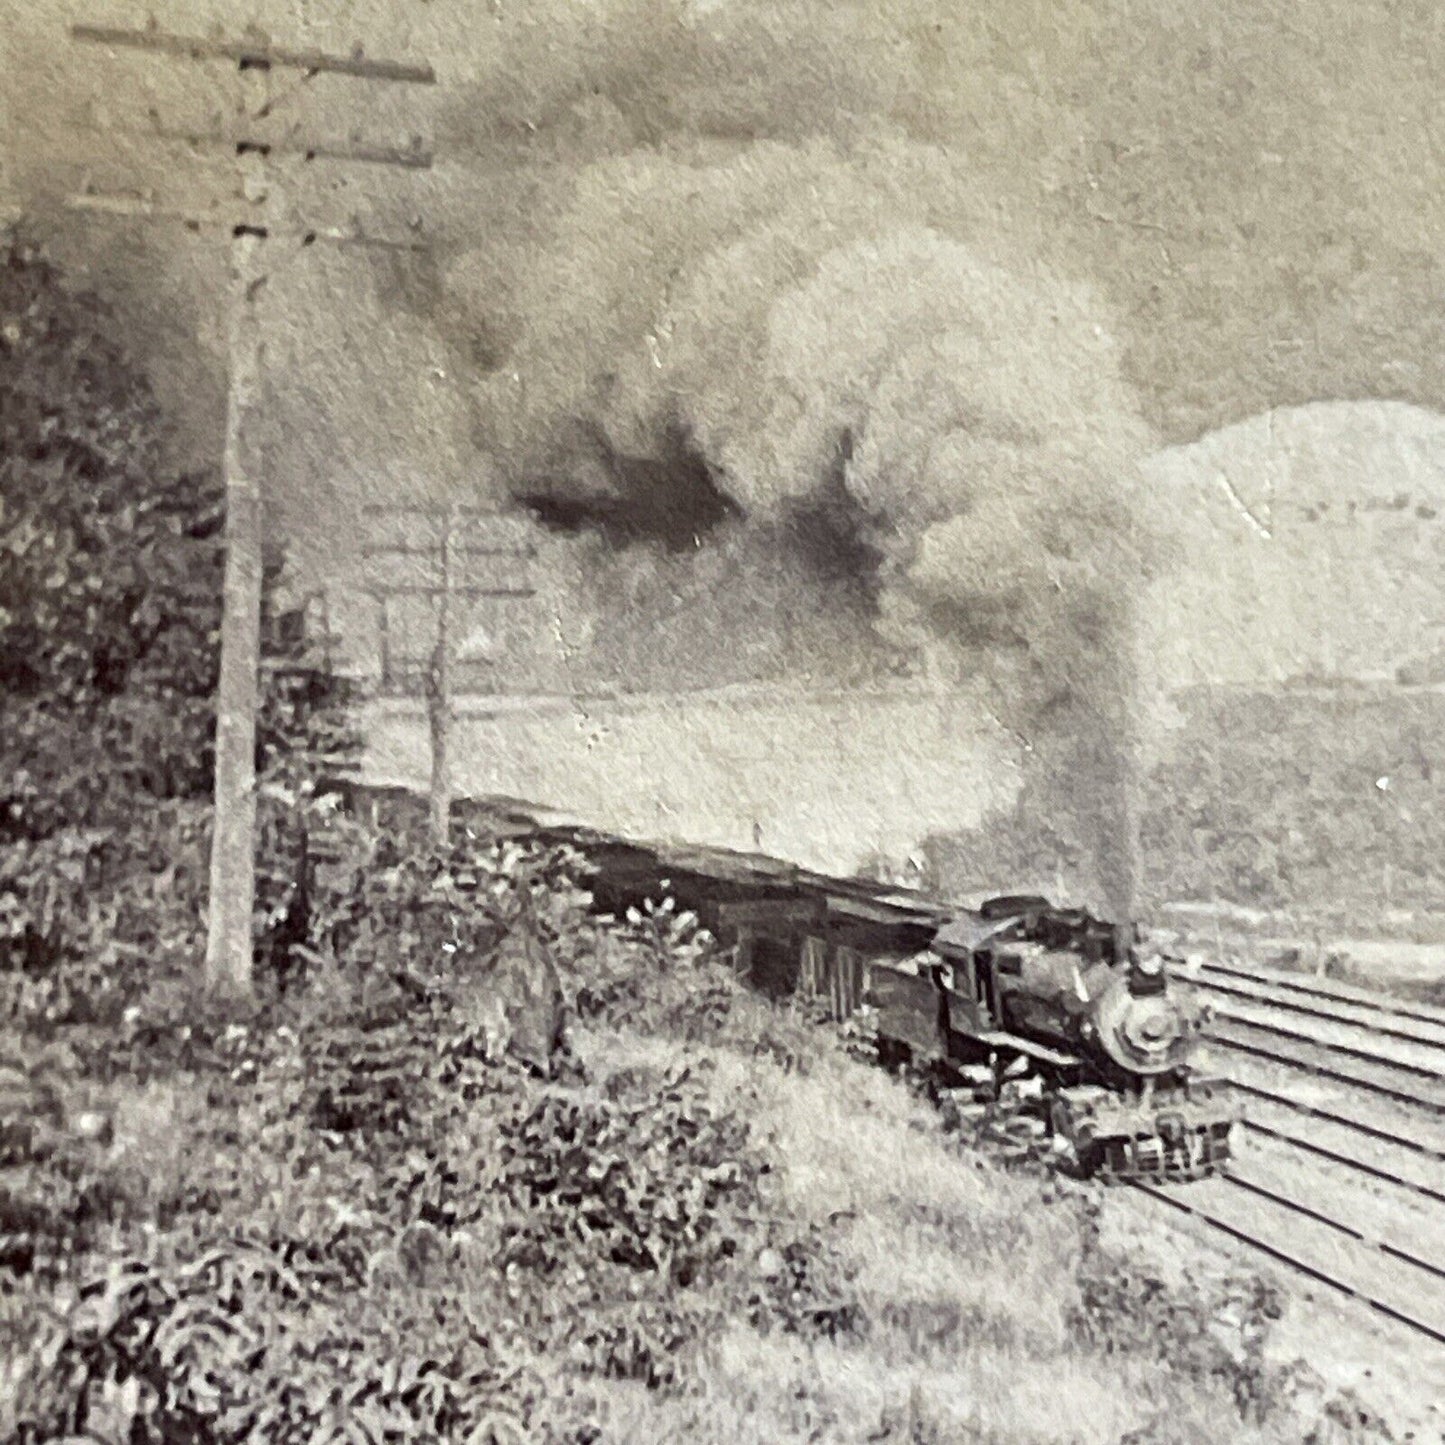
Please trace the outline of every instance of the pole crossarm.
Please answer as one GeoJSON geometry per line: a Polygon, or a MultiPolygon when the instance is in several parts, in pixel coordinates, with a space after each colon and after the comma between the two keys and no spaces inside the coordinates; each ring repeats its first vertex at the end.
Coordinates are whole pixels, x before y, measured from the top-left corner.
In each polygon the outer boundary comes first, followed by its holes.
{"type": "MultiPolygon", "coordinates": [[[[499,546],[458,546],[453,547],[453,555],[457,557],[484,557],[507,558],[518,560],[534,560],[538,553],[534,546],[509,547],[499,546]]],[[[387,558],[435,558],[438,548],[402,544],[395,546],[362,546],[361,553],[364,559],[387,558]]]]}
{"type": "Polygon", "coordinates": [[[434,248],[425,237],[395,237],[370,234],[359,227],[293,227],[283,229],[245,219],[255,213],[238,207],[232,215],[218,210],[209,213],[160,205],[146,197],[127,193],[81,192],[66,197],[64,204],[67,209],[90,211],[117,216],[173,220],[192,233],[228,234],[234,237],[249,234],[261,239],[294,240],[304,247],[319,242],[409,252],[427,252],[434,248]]]}
{"type": "Polygon", "coordinates": [[[534,587],[506,587],[459,584],[449,586],[444,584],[397,583],[367,589],[373,597],[378,599],[390,596],[462,597],[472,599],[528,598],[537,595],[534,587]]]}
{"type": "Polygon", "coordinates": [[[376,603],[382,693],[407,692],[418,682],[425,696],[431,757],[430,814],[433,841],[442,845],[449,839],[452,792],[452,738],[454,719],[455,666],[482,662],[490,671],[492,660],[453,655],[457,605],[536,598],[538,589],[525,583],[525,570],[510,583],[468,583],[457,578],[457,565],[465,558],[492,558],[524,563],[537,559],[538,549],[531,541],[507,542],[494,530],[489,536],[485,523],[521,520],[498,507],[454,502],[431,503],[371,503],[361,509],[369,521],[390,520],[404,525],[405,534],[387,542],[372,535],[362,543],[361,554],[368,563],[424,560],[430,564],[426,581],[372,580],[364,589],[376,603]],[[417,597],[434,605],[435,643],[426,657],[395,650],[390,605],[417,597]],[[428,543],[417,536],[418,520],[438,526],[436,540],[428,543]]]}
{"type": "Polygon", "coordinates": [[[449,515],[461,518],[484,518],[502,520],[512,519],[510,514],[499,511],[495,505],[457,503],[366,503],[361,509],[363,514],[370,517],[394,517],[425,516],[441,519],[449,515]]]}
{"type": "Polygon", "coordinates": [[[263,39],[227,40],[185,36],[150,28],[140,30],[75,23],[71,27],[71,36],[77,41],[144,50],[197,60],[222,59],[233,61],[245,69],[291,68],[316,73],[333,73],[357,78],[434,85],[437,77],[431,65],[368,59],[359,45],[350,57],[313,50],[276,46],[263,39]]]}
{"type": "Polygon", "coordinates": [[[198,150],[209,147],[233,151],[238,156],[253,153],[263,156],[300,156],[304,162],[323,161],[356,164],[385,165],[414,170],[428,170],[434,166],[435,155],[417,141],[405,146],[372,145],[359,142],[309,141],[290,136],[270,140],[258,133],[217,128],[195,131],[170,128],[166,126],[119,128],[90,123],[76,123],[76,130],[133,140],[159,140],[198,150]]]}

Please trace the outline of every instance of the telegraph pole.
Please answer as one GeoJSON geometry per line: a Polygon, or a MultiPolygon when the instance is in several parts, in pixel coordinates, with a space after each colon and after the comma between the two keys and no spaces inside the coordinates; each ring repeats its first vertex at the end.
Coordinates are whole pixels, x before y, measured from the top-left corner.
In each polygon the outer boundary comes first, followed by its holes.
{"type": "Polygon", "coordinates": [[[452,549],[456,518],[449,508],[443,521],[439,549],[440,590],[437,600],[437,635],[428,681],[428,705],[432,768],[430,796],[430,817],[433,840],[442,845],[449,841],[452,786],[450,766],[450,745],[452,724],[451,633],[452,592],[454,583],[452,549]]]}
{"type": "Polygon", "coordinates": [[[369,520],[401,523],[400,539],[367,542],[362,555],[372,563],[422,561],[424,578],[375,579],[368,589],[377,605],[382,691],[405,686],[416,672],[421,672],[427,711],[430,760],[429,814],[432,842],[444,847],[450,838],[450,815],[454,792],[451,765],[451,747],[454,719],[454,678],[456,613],[458,604],[532,598],[536,590],[527,581],[508,576],[484,583],[464,583],[457,580],[458,560],[468,558],[517,563],[535,558],[535,548],[496,536],[495,523],[516,520],[503,510],[454,504],[375,506],[366,508],[369,520]],[[430,654],[399,656],[392,650],[389,603],[410,596],[435,601],[435,631],[430,654]],[[416,519],[435,528],[435,541],[418,545],[416,519]]]}
{"type": "MultiPolygon", "coordinates": [[[[262,487],[245,444],[244,430],[258,403],[263,360],[258,300],[267,279],[268,242],[282,238],[264,209],[270,197],[270,144],[256,125],[271,112],[270,77],[278,69],[300,71],[305,81],[323,72],[380,82],[432,84],[436,78],[429,66],[366,59],[359,48],[351,57],[274,46],[264,39],[219,40],[188,37],[149,28],[137,31],[75,24],[71,32],[75,41],[158,53],[193,62],[221,60],[235,64],[241,82],[236,134],[183,137],[192,144],[209,142],[234,147],[243,214],[218,228],[230,232],[232,284],[228,337],[229,382],[223,468],[226,495],[225,562],[215,753],[215,806],[210,865],[210,897],[205,973],[209,984],[244,993],[251,987],[256,811],[255,749],[258,706],[264,524],[262,487]]],[[[294,143],[287,147],[308,162],[317,158],[414,167],[430,163],[414,146],[410,151],[294,143]]],[[[202,221],[184,212],[165,212],[127,198],[84,195],[72,198],[73,206],[122,214],[167,215],[194,230],[217,228],[214,217],[202,221]]],[[[336,229],[302,229],[292,238],[307,246],[316,241],[425,249],[413,240],[394,242],[336,229]]]]}
{"type": "Polygon", "coordinates": [[[248,465],[241,433],[258,400],[262,361],[257,299],[266,277],[261,265],[262,237],[244,230],[233,240],[231,313],[228,340],[228,389],[223,464],[226,503],[220,659],[216,704],[214,808],[208,895],[207,982],[245,991],[250,981],[255,874],[254,844],[256,823],[255,762],[263,572],[264,511],[259,479],[248,465]]]}

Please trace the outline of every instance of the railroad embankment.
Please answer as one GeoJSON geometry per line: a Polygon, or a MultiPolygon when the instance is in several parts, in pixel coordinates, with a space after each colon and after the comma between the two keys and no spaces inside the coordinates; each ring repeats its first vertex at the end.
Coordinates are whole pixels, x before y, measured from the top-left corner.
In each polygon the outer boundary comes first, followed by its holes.
{"type": "Polygon", "coordinates": [[[1007,1171],[956,1134],[905,1084],[851,1055],[846,1040],[749,995],[688,924],[665,909],[610,925],[589,918],[563,858],[481,843],[433,857],[417,851],[324,886],[302,972],[262,978],[254,1006],[222,1012],[189,994],[183,977],[146,970],[87,1006],[86,971],[19,993],[7,1042],[2,1439],[279,1440],[337,1431],[349,1438],[488,1441],[831,1441],[1170,1442],[1382,1439],[1354,1402],[1271,1348],[1279,1293],[1228,1260],[1169,1276],[1143,1235],[1110,1238],[1096,1196],[1007,1171]],[[508,1051],[516,1031],[496,1009],[494,960],[510,938],[555,972],[573,1020],[571,1047],[540,1077],[508,1051]]]}

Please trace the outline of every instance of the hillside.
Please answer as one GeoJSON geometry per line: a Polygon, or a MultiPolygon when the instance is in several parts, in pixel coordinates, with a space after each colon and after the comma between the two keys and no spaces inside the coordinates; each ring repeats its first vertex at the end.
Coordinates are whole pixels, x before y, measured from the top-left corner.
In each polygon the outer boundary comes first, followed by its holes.
{"type": "MultiPolygon", "coordinates": [[[[1439,750],[1445,731],[1445,691],[1362,684],[1272,689],[1194,688],[1177,697],[1178,724],[1167,733],[1149,780],[1142,823],[1140,910],[1146,915],[1171,903],[1213,903],[1292,916],[1298,926],[1360,934],[1411,929],[1435,937],[1445,919],[1445,875],[1440,866],[1445,833],[1445,772],[1439,750]]],[[[1009,886],[1066,895],[1092,868],[1087,841],[1067,831],[1043,791],[1027,787],[1011,810],[990,817],[975,828],[936,834],[926,844],[930,885],[949,896],[965,897],[1009,886]]]]}
{"type": "Polygon", "coordinates": [[[1133,1239],[1126,1254],[1101,1240],[1093,1197],[1002,1170],[947,1128],[944,1117],[808,1021],[742,993],[724,959],[667,912],[612,926],[587,920],[562,858],[475,841],[442,856],[369,871],[343,911],[355,924],[402,904],[410,929],[342,933],[352,942],[250,1011],[216,1012],[175,977],[134,977],[124,999],[59,1018],[22,995],[6,1033],[1,1440],[16,1445],[80,1433],[143,1442],[325,1439],[589,1442],[903,1441],[1116,1442],[1294,1441],[1319,1418],[1319,1381],[1271,1360],[1272,1289],[1204,1265],[1180,1282],[1133,1239]],[[498,949],[543,923],[574,1021],[569,1053],[541,1075],[524,1068],[492,1031],[498,949]],[[426,947],[438,927],[463,939],[448,965],[426,947]]]}
{"type": "Polygon", "coordinates": [[[1211,685],[1278,687],[1309,679],[1425,682],[1445,675],[1445,415],[1393,402],[1342,400],[1270,411],[1154,455],[1144,466],[1150,486],[1170,507],[1178,553],[1149,593],[1145,609],[1152,666],[1164,688],[1173,689],[1211,685]]]}
{"type": "Polygon", "coordinates": [[[1439,750],[1445,731],[1445,693],[1435,690],[1363,687],[1270,692],[1199,689],[1182,699],[1187,721],[1152,780],[1153,803],[1145,824],[1146,891],[1152,900],[1218,899],[1268,909],[1290,908],[1323,920],[1382,921],[1396,913],[1445,914],[1445,874],[1440,867],[1445,831],[1445,772],[1439,750]]]}

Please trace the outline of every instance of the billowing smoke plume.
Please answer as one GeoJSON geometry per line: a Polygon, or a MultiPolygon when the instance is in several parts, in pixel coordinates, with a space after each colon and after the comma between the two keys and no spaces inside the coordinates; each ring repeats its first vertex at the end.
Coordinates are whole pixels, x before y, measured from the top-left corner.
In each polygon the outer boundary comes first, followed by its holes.
{"type": "MultiPolygon", "coordinates": [[[[362,487],[445,484],[484,459],[564,540],[553,593],[567,635],[596,634],[576,655],[645,683],[798,671],[800,648],[836,674],[885,669],[899,656],[989,679],[999,713],[1039,751],[1057,743],[1057,779],[1091,779],[1126,734],[1131,581],[1152,549],[1130,466],[1140,438],[1102,308],[1060,279],[1060,267],[1097,281],[1127,327],[1127,370],[1172,441],[1289,400],[1379,391],[1439,407],[1445,388],[1439,306],[1440,156],[1422,142],[1437,108],[1440,37],[1435,9],[1305,0],[1298,6],[1059,5],[1049,0],[552,0],[321,5],[256,0],[247,17],[290,43],[430,57],[440,69],[438,124],[412,93],[357,102],[351,84],[307,86],[306,115],[329,135],[429,133],[442,160],[432,187],[334,175],[323,217],[347,224],[358,204],[388,232],[421,214],[431,235],[466,238],[461,259],[420,303],[449,343],[443,361],[393,316],[363,315],[343,264],[294,268],[279,315],[294,365],[267,408],[281,484],[326,556],[362,487]],[[436,393],[462,374],[474,380],[475,452],[436,393]],[[635,613],[605,646],[606,618],[620,596],[635,613]],[[324,482],[336,484],[334,513],[315,501],[324,482]]],[[[141,58],[123,94],[115,57],[56,48],[50,25],[10,26],[0,45],[0,144],[12,196],[57,198],[88,178],[195,205],[194,169],[146,139],[80,146],[66,124],[104,98],[114,121],[151,114],[184,133],[209,128],[217,98],[212,71],[141,58]]],[[[68,237],[120,288],[133,348],[170,356],[157,378],[170,408],[190,418],[193,460],[215,455],[223,386],[201,386],[186,318],[214,315],[223,254],[155,226],[131,254],[116,231],[67,215],[68,237]]],[[[235,26],[223,0],[157,0],[159,24],[188,33],[235,26]]]]}
{"type": "MultiPolygon", "coordinates": [[[[930,148],[869,145],[856,150],[763,143],[715,158],[636,154],[583,167],[549,244],[511,292],[515,341],[478,396],[483,428],[514,467],[514,491],[553,522],[633,541],[652,527],[656,543],[710,551],[719,527],[732,554],[773,553],[775,539],[808,519],[825,555],[847,554],[872,634],[935,679],[986,678],[998,718],[1023,738],[1052,806],[1085,833],[1102,901],[1121,911],[1133,906],[1134,769],[1127,740],[1137,698],[1128,614],[1154,545],[1135,462],[1150,448],[1096,296],[1008,253],[955,163],[930,148]]],[[[480,296],[484,259],[470,256],[456,272],[458,287],[480,296]]]]}
{"type": "Polygon", "coordinates": [[[570,570],[558,614],[595,616],[586,646],[600,652],[609,614],[675,658],[674,673],[700,667],[733,681],[753,663],[796,676],[802,637],[836,678],[902,664],[934,680],[984,679],[991,708],[1020,737],[1046,783],[1043,809],[1071,814],[1112,907],[1131,906],[1127,748],[1120,747],[1134,692],[1126,616],[1148,549],[1134,462],[1152,446],[1120,369],[1119,349],[1101,299],[1051,265],[1039,185],[1066,185],[1074,131],[1061,110],[991,62],[977,68],[983,32],[932,25],[926,4],[901,28],[858,7],[783,6],[766,25],[752,5],[647,3],[656,22],[646,32],[601,21],[578,74],[551,68],[537,98],[494,75],[450,139],[490,157],[472,245],[448,267],[436,313],[474,393],[476,441],[510,492],[586,559],[570,570]],[[1006,163],[1015,144],[1034,158],[1027,173],[1006,163]]]}

